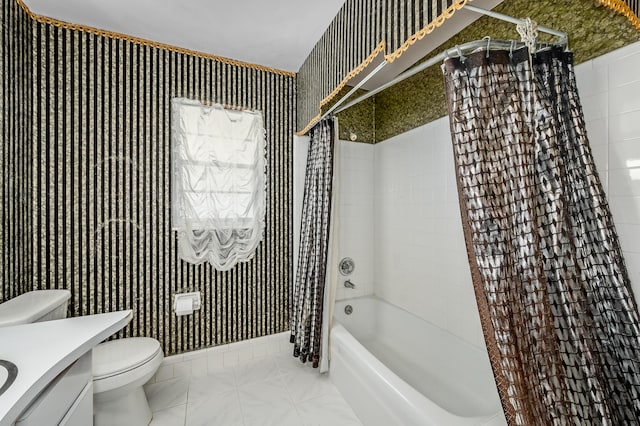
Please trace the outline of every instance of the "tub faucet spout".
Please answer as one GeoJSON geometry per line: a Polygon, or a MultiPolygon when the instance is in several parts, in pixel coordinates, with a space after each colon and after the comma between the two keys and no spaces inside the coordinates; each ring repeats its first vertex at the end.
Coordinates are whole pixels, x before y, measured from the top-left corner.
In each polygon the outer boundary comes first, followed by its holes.
{"type": "Polygon", "coordinates": [[[355,289],[355,284],[350,281],[351,280],[347,280],[344,282],[344,286],[347,288],[355,289]]]}

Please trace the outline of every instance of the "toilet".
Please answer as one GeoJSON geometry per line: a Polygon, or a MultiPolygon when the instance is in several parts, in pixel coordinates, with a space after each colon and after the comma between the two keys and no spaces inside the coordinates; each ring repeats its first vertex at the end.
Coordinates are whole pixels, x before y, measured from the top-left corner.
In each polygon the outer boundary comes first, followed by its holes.
{"type": "Polygon", "coordinates": [[[132,337],[104,342],[95,347],[92,354],[93,364],[94,425],[148,425],[153,417],[142,386],[155,374],[163,359],[163,353],[157,340],[145,337],[132,337]]]}
{"type": "MultiPolygon", "coordinates": [[[[150,423],[152,416],[143,388],[144,384],[153,376],[163,360],[164,354],[157,339],[142,337],[132,337],[105,342],[96,346],[92,352],[94,407],[94,425],[118,425],[145,426],[150,423]]],[[[37,290],[22,294],[0,305],[0,326],[10,326],[65,318],[70,292],[66,290],[37,290]]]]}

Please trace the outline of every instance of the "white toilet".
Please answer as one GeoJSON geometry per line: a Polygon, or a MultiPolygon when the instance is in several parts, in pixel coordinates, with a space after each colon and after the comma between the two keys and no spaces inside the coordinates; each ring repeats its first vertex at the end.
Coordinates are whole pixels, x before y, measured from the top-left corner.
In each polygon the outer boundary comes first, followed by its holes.
{"type": "Polygon", "coordinates": [[[105,342],[98,345],[93,349],[93,355],[94,425],[148,425],[151,420],[152,416],[143,388],[144,384],[155,374],[163,359],[163,354],[159,342],[155,339],[143,337],[134,337],[105,342]]]}
{"type": "MultiPolygon", "coordinates": [[[[151,338],[138,337],[113,340],[99,344],[93,350],[92,357],[93,365],[94,425],[116,425],[147,426],[151,420],[152,415],[142,386],[153,376],[163,360],[164,355],[157,340],[151,338]]],[[[66,290],[38,290],[25,293],[0,305],[0,326],[9,326],[49,320],[62,319],[66,317],[68,301],[71,293],[66,290]]]]}

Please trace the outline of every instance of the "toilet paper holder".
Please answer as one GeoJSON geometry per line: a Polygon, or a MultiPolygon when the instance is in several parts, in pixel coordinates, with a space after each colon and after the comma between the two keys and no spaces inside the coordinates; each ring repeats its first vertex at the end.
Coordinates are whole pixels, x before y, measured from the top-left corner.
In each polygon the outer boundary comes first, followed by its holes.
{"type": "Polygon", "coordinates": [[[199,310],[201,307],[201,292],[189,292],[187,293],[180,293],[174,295],[174,303],[173,305],[175,314],[178,316],[188,315],[192,314],[194,310],[199,310]]]}

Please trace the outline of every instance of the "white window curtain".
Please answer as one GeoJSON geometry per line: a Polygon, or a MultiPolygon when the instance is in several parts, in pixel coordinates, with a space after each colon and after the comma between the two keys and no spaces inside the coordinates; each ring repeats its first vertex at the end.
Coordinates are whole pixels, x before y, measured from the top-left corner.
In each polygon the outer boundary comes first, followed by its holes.
{"type": "Polygon", "coordinates": [[[208,261],[218,270],[228,270],[238,263],[251,259],[262,237],[264,227],[265,197],[265,142],[262,116],[260,112],[227,110],[220,105],[209,106],[184,98],[173,98],[172,103],[173,198],[173,227],[178,231],[178,256],[188,262],[198,264],[208,261]]]}

